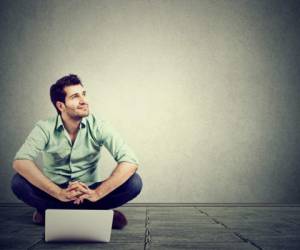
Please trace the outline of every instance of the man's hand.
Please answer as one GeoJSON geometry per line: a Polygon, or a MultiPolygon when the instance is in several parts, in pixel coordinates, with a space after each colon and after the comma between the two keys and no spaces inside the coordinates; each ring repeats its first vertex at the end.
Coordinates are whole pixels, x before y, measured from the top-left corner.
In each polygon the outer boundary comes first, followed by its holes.
{"type": "Polygon", "coordinates": [[[84,201],[84,199],[87,199],[93,202],[99,201],[100,197],[96,191],[91,189],[85,184],[81,182],[75,181],[77,182],[70,182],[68,187],[67,190],[71,191],[76,190],[78,193],[78,191],[82,192],[78,195],[76,195],[75,199],[74,204],[78,204],[78,205],[84,201]]]}
{"type": "Polygon", "coordinates": [[[77,181],[75,182],[69,182],[69,186],[65,189],[61,189],[60,193],[59,193],[57,198],[61,201],[66,202],[72,201],[73,200],[77,200],[77,196],[78,197],[83,194],[86,194],[88,191],[88,187],[83,183],[77,181]]]}

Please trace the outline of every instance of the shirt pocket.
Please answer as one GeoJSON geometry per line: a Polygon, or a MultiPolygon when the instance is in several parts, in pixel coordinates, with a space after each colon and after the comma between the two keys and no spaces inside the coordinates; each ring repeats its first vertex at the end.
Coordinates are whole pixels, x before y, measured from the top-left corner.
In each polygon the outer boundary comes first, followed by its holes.
{"type": "Polygon", "coordinates": [[[53,148],[47,152],[48,156],[55,162],[64,162],[69,161],[70,155],[70,150],[69,148],[59,147],[57,148],[53,148]]]}

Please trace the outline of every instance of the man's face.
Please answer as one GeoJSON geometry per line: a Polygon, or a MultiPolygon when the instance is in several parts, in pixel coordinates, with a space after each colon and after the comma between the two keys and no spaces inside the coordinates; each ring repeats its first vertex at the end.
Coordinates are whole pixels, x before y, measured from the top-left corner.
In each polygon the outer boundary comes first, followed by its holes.
{"type": "Polygon", "coordinates": [[[65,104],[61,103],[62,105],[61,104],[62,109],[61,112],[66,114],[68,116],[73,119],[78,120],[89,115],[89,108],[88,101],[86,96],[86,92],[83,86],[79,84],[75,85],[73,85],[65,87],[64,90],[66,94],[65,100],[65,104]]]}

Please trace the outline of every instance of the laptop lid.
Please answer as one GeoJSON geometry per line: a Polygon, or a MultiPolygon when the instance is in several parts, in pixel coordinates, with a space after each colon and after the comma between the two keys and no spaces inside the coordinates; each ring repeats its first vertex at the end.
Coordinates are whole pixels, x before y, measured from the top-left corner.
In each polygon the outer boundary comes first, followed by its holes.
{"type": "Polygon", "coordinates": [[[99,210],[77,209],[47,209],[45,213],[45,242],[59,241],[102,242],[109,242],[110,240],[112,226],[113,214],[113,210],[99,210]]]}

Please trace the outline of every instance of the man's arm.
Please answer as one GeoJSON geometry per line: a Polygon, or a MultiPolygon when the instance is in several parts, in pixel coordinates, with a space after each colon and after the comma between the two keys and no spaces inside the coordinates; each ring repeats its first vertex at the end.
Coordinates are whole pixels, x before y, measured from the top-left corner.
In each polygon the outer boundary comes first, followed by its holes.
{"type": "Polygon", "coordinates": [[[53,182],[47,177],[45,176],[34,162],[30,160],[14,160],[13,163],[13,169],[26,179],[33,185],[37,187],[52,196],[58,199],[58,195],[61,190],[61,188],[53,182]]]}
{"type": "Polygon", "coordinates": [[[13,163],[13,169],[17,172],[33,185],[47,193],[52,196],[56,198],[60,190],[60,187],[46,177],[34,162],[38,156],[40,152],[44,149],[49,140],[49,136],[47,132],[47,126],[45,126],[44,122],[40,121],[35,125],[33,129],[27,137],[24,143],[15,155],[13,163]]]}
{"type": "Polygon", "coordinates": [[[101,185],[94,190],[100,199],[110,193],[125,182],[138,170],[139,162],[135,154],[131,148],[127,145],[122,137],[114,128],[111,124],[106,121],[102,120],[98,120],[98,126],[96,130],[96,136],[100,145],[104,145],[116,162],[118,163],[111,175],[108,179],[101,183],[101,185]]]}
{"type": "Polygon", "coordinates": [[[102,198],[117,188],[125,182],[135,173],[138,168],[138,165],[127,162],[120,162],[116,167],[109,178],[102,182],[100,186],[95,189],[95,191],[99,196],[100,200],[102,198]]]}

